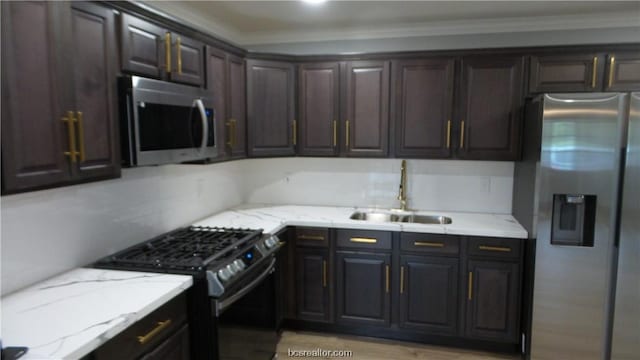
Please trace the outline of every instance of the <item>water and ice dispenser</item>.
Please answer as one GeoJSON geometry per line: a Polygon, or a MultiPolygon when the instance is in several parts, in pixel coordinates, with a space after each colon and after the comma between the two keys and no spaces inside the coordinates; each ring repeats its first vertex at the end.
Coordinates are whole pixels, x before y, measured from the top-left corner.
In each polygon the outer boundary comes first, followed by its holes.
{"type": "Polygon", "coordinates": [[[551,244],[558,245],[593,247],[594,243],[596,195],[572,194],[553,194],[553,207],[551,233],[551,244]]]}

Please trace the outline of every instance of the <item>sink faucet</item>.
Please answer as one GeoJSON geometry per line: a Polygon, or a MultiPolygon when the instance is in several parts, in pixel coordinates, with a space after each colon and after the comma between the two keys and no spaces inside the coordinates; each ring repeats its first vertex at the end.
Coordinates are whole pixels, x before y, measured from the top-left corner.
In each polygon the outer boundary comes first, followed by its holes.
{"type": "Polygon", "coordinates": [[[397,198],[400,202],[400,209],[398,210],[405,211],[407,210],[407,206],[406,185],[406,160],[402,160],[401,167],[401,175],[399,189],[399,194],[397,198]]]}

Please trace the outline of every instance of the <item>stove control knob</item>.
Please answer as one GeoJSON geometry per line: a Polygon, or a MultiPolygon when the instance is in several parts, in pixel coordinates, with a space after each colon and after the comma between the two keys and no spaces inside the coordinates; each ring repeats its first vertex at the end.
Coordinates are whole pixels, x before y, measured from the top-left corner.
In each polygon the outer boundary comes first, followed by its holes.
{"type": "Polygon", "coordinates": [[[238,270],[231,264],[230,264],[225,267],[225,268],[230,274],[230,276],[235,276],[237,274],[238,270]]]}
{"type": "Polygon", "coordinates": [[[218,270],[217,274],[219,279],[223,282],[229,281],[228,280],[231,278],[232,274],[225,268],[221,268],[223,269],[218,270]]]}
{"type": "Polygon", "coordinates": [[[265,246],[269,249],[273,248],[278,242],[278,239],[274,236],[271,237],[265,240],[265,246]]]}
{"type": "Polygon", "coordinates": [[[234,266],[240,271],[244,270],[246,267],[245,263],[240,259],[236,259],[233,263],[234,266]]]}

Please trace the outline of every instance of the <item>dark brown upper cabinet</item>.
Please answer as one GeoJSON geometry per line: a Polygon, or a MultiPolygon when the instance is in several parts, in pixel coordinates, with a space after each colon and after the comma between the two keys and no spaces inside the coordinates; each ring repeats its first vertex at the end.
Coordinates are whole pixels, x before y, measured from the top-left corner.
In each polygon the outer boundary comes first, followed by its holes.
{"type": "Polygon", "coordinates": [[[328,63],[321,63],[303,64],[299,66],[298,107],[299,111],[298,138],[298,155],[324,156],[335,156],[339,154],[338,139],[338,124],[340,116],[340,67],[338,61],[328,63]]]}
{"type": "Polygon", "coordinates": [[[115,14],[111,10],[95,4],[75,2],[65,4],[44,2],[2,2],[2,93],[3,97],[2,116],[2,154],[3,192],[9,193],[86,181],[93,179],[116,177],[120,174],[119,157],[116,141],[117,135],[116,112],[116,69],[115,14]]]}
{"type": "Polygon", "coordinates": [[[390,61],[355,61],[346,63],[346,93],[344,97],[344,106],[346,114],[342,125],[344,129],[343,136],[344,154],[348,156],[367,157],[384,157],[388,155],[389,149],[389,97],[390,61]]]}
{"type": "Polygon", "coordinates": [[[121,17],[121,56],[122,70],[134,74],[199,86],[204,84],[204,44],[142,19],[129,14],[123,13],[121,17]]]}
{"type": "Polygon", "coordinates": [[[574,92],[599,91],[602,87],[602,83],[604,71],[604,59],[599,53],[594,53],[559,55],[552,55],[532,56],[530,62],[529,89],[529,93],[562,92],[574,92]]]}
{"type": "Polygon", "coordinates": [[[523,72],[524,56],[493,56],[464,56],[461,61],[461,80],[459,88],[457,111],[458,138],[456,142],[458,147],[457,156],[462,159],[483,160],[517,160],[520,154],[520,137],[522,117],[523,89],[523,72]]]}
{"type": "Polygon", "coordinates": [[[244,60],[218,49],[207,46],[207,88],[214,100],[215,118],[217,141],[219,148],[219,159],[241,158],[246,156],[246,125],[245,77],[244,60]]]}
{"type": "Polygon", "coordinates": [[[296,122],[294,118],[295,110],[294,96],[295,82],[295,70],[292,64],[284,62],[253,60],[247,60],[247,111],[248,133],[248,155],[254,157],[277,156],[290,156],[295,154],[296,136],[296,122]]]}
{"type": "Polygon", "coordinates": [[[433,59],[405,60],[393,62],[393,115],[395,126],[395,156],[400,157],[433,158],[446,158],[451,156],[451,136],[455,62],[453,58],[435,58],[433,59]]]}
{"type": "Polygon", "coordinates": [[[636,91],[640,90],[640,52],[620,52],[618,53],[612,52],[607,55],[605,80],[604,89],[606,91],[636,91]]]}

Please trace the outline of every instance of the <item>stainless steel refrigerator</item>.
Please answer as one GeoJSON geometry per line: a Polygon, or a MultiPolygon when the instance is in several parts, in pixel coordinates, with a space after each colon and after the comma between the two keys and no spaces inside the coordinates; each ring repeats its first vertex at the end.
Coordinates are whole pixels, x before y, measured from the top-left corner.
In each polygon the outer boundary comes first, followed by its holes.
{"type": "Polygon", "coordinates": [[[523,161],[516,164],[514,192],[514,216],[525,223],[531,235],[531,261],[536,265],[528,280],[533,282],[530,321],[530,359],[613,359],[617,360],[640,359],[640,93],[587,93],[581,94],[545,94],[527,108],[525,130],[528,143],[523,161]]]}

